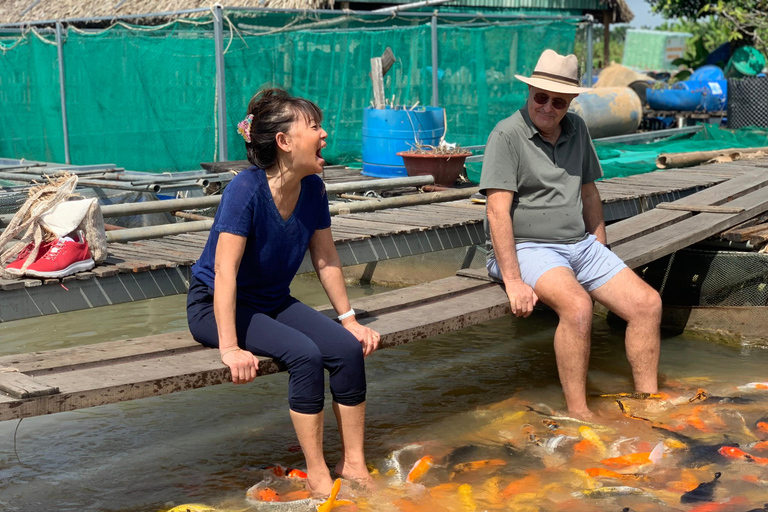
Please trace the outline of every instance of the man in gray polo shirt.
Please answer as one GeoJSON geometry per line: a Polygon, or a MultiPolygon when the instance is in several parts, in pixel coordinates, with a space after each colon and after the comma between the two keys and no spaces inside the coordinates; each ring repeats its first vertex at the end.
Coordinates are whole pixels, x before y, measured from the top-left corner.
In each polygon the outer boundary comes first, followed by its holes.
{"type": "Polygon", "coordinates": [[[578,65],[575,55],[562,56],[551,50],[544,50],[531,77],[515,76],[529,85],[529,95],[525,106],[495,127],[487,142],[479,190],[487,195],[486,228],[489,275],[504,282],[512,311],[516,316],[528,317],[539,299],[549,306],[560,316],[554,342],[558,370],[568,411],[583,418],[591,416],[586,399],[586,385],[590,348],[593,298],[628,322],[625,344],[637,392],[656,393],[660,338],[661,301],[657,292],[643,281],[606,247],[606,233],[601,201],[594,181],[603,175],[584,120],[567,110],[572,99],[585,89],[578,86],[578,65]]]}

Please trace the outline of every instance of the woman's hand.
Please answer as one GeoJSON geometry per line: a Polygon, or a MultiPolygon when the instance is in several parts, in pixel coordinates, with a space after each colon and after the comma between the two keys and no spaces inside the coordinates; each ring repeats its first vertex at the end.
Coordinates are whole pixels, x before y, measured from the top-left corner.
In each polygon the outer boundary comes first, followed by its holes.
{"type": "Polygon", "coordinates": [[[354,319],[350,319],[350,320],[342,322],[342,325],[355,336],[362,345],[364,357],[366,357],[378,348],[380,341],[380,334],[377,332],[367,327],[360,324],[354,319]]]}
{"type": "Polygon", "coordinates": [[[239,349],[229,349],[221,351],[222,355],[221,358],[222,362],[230,368],[232,378],[232,382],[236,385],[241,384],[245,384],[253,381],[256,376],[258,368],[258,358],[249,351],[237,348],[239,349]]]}

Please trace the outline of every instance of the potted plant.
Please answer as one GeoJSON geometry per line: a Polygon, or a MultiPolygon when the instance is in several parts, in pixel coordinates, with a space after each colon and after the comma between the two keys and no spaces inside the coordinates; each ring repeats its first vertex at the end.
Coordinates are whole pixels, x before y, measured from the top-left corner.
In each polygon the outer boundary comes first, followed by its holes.
{"type": "Polygon", "coordinates": [[[397,155],[403,158],[408,176],[431,175],[435,178],[435,184],[446,187],[453,187],[464,166],[465,159],[473,153],[456,145],[443,143],[438,146],[424,145],[418,144],[408,151],[398,152],[397,155]]]}

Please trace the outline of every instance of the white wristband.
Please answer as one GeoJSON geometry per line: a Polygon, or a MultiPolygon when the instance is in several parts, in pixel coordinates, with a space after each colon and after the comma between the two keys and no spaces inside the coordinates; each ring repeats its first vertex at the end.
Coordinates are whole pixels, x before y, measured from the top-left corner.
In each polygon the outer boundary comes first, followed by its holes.
{"type": "Polygon", "coordinates": [[[347,318],[355,315],[355,313],[354,309],[350,309],[349,311],[343,314],[338,316],[338,320],[341,321],[347,318]]]}

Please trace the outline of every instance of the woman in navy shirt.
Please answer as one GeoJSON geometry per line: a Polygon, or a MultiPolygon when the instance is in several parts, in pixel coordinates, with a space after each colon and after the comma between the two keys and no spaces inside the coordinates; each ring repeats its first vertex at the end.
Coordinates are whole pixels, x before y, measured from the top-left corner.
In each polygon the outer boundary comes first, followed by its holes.
{"type": "Polygon", "coordinates": [[[363,358],[377,349],[380,334],[358,323],[347,296],[339,258],[331,235],[331,223],[324,183],[318,175],[325,163],[320,154],[328,134],[321,128],[322,115],[316,104],[278,89],[268,89],[256,95],[249,104],[247,118],[237,126],[246,141],[248,159],[254,166],[241,172],[226,186],[204,251],[192,270],[187,306],[189,326],[195,340],[208,347],[219,347],[222,362],[230,368],[234,385],[248,383],[256,378],[259,356],[271,357],[288,367],[290,416],[306,459],[309,489],[318,495],[331,493],[332,480],[323,455],[324,368],[329,369],[333,407],[340,429],[343,453],[334,471],[342,477],[359,481],[370,479],[365,462],[363,446],[366,384],[363,358]],[[289,286],[308,250],[322,285],[339,317],[340,325],[290,296],[289,286]]]}

